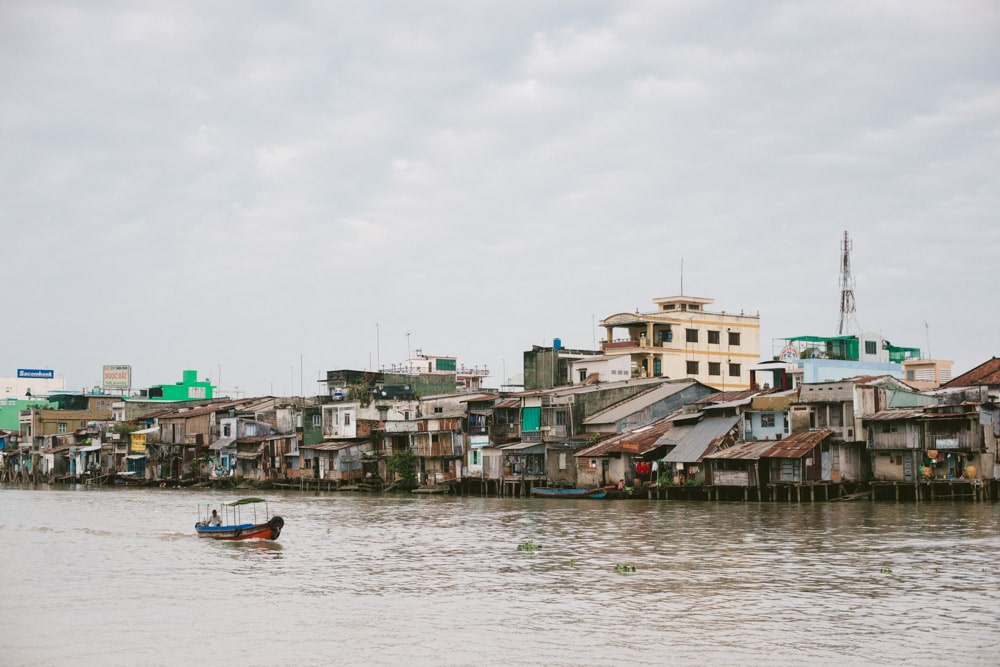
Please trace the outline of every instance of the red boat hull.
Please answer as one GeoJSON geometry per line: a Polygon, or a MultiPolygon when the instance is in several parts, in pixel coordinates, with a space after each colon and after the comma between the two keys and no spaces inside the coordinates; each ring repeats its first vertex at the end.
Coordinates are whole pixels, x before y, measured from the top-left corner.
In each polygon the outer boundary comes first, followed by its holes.
{"type": "Polygon", "coordinates": [[[257,539],[277,540],[280,535],[284,522],[280,516],[274,516],[267,522],[259,524],[245,524],[237,526],[209,526],[201,524],[196,524],[196,530],[199,538],[205,538],[228,541],[239,541],[257,539]]]}

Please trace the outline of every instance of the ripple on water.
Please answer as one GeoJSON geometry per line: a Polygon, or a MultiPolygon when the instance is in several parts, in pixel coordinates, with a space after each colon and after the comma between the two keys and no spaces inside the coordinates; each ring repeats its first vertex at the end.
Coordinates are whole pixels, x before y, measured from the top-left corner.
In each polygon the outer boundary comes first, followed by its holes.
{"type": "Polygon", "coordinates": [[[992,665],[1000,638],[1000,536],[997,506],[979,504],[793,504],[558,501],[440,497],[426,498],[280,493],[268,497],[287,522],[279,542],[224,543],[197,539],[192,529],[197,503],[230,499],[214,492],[147,490],[7,490],[1,496],[5,509],[0,554],[5,570],[0,643],[13,663],[56,664],[102,656],[102,664],[170,663],[259,664],[284,663],[447,664],[712,663],[793,664],[951,664],[953,654],[929,651],[928,646],[961,647],[963,663],[992,665]],[[252,656],[232,652],[247,642],[257,647],[252,656]],[[100,623],[66,623],[67,617],[101,619],[100,623]],[[517,551],[526,540],[542,547],[536,551],[517,551]],[[207,646],[196,638],[210,634],[218,640],[207,646]],[[616,565],[634,566],[634,571],[616,571],[616,565]],[[106,650],[126,644],[128,652],[106,650]]]}

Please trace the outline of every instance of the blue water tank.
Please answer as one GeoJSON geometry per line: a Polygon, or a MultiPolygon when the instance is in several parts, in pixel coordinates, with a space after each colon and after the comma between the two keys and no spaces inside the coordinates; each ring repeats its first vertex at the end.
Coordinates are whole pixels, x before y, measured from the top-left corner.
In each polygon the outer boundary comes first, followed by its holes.
{"type": "Polygon", "coordinates": [[[556,337],[553,341],[553,349],[558,350],[562,348],[561,339],[556,337]]]}

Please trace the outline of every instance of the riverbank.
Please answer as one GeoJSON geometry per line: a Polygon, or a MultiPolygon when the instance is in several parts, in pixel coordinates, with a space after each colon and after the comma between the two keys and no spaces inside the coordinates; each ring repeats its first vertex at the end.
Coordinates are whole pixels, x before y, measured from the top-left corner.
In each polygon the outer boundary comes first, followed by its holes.
{"type": "MultiPolygon", "coordinates": [[[[1000,481],[973,479],[922,479],[914,482],[888,481],[854,482],[805,482],[773,483],[757,487],[710,485],[644,485],[620,491],[609,487],[607,499],[624,499],[804,503],[863,500],[906,502],[960,501],[977,502],[997,502],[1000,498],[1000,481]]],[[[289,479],[258,481],[232,478],[202,479],[198,478],[139,480],[126,476],[101,475],[97,476],[68,476],[43,480],[49,484],[81,484],[87,486],[129,487],[239,489],[250,491],[273,490],[308,492],[379,493],[407,492],[424,495],[438,495],[442,494],[490,497],[529,497],[532,487],[546,487],[543,480],[465,478],[438,483],[407,487],[396,484],[385,485],[379,482],[348,482],[302,477],[289,479]]],[[[44,482],[16,480],[10,483],[30,486],[44,482]]]]}

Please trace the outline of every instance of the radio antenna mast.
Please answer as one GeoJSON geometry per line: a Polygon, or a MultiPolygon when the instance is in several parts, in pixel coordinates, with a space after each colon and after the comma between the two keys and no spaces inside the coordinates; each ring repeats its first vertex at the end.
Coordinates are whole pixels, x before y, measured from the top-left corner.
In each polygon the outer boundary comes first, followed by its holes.
{"type": "Polygon", "coordinates": [[[843,336],[860,330],[856,317],[855,308],[854,285],[854,279],[851,273],[850,253],[852,248],[852,243],[846,230],[845,230],[842,243],[840,282],[841,291],[840,306],[840,317],[838,329],[838,335],[843,336]]]}

